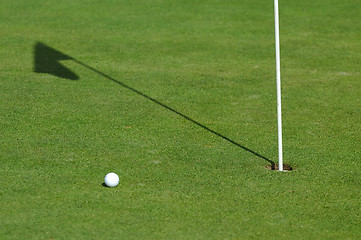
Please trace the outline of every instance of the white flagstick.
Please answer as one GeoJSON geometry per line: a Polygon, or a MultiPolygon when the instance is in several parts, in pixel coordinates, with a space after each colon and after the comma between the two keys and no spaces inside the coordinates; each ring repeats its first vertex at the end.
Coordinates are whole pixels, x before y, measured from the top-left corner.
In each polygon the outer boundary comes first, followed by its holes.
{"type": "Polygon", "coordinates": [[[279,164],[279,171],[283,171],[283,156],[282,137],[282,133],[281,102],[281,83],[280,62],[280,51],[279,30],[279,15],[278,0],[274,0],[274,4],[275,26],[275,39],[276,61],[276,67],[277,89],[277,108],[278,130],[278,142],[279,164]]]}

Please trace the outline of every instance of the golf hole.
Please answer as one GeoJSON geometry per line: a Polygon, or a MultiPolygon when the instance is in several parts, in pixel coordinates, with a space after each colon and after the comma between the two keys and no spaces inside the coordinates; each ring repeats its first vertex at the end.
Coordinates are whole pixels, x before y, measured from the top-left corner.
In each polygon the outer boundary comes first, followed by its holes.
{"type": "MultiPolygon", "coordinates": [[[[268,165],[265,167],[269,170],[274,170],[278,171],[279,170],[279,166],[276,162],[276,164],[268,165]]],[[[283,164],[283,170],[286,171],[291,171],[294,169],[289,165],[287,164],[283,164]]]]}

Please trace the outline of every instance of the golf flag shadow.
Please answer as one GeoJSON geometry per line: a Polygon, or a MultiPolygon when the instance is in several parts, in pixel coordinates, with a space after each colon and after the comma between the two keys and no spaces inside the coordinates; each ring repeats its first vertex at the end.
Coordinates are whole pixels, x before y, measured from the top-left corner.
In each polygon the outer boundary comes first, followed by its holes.
{"type": "Polygon", "coordinates": [[[34,72],[39,73],[46,73],[54,75],[63,78],[73,80],[78,80],[79,78],[76,74],[64,66],[59,63],[60,60],[71,60],[78,64],[107,79],[127,89],[140,96],[145,98],[158,105],[172,112],[194,124],[215,135],[244,150],[260,158],[265,160],[270,163],[273,168],[276,164],[271,160],[247,147],[246,147],[223,135],[211,129],[203,124],[180,112],[169,106],[122,82],[92,67],[74,58],[64,54],[39,42],[35,44],[34,57],[34,72]]]}
{"type": "Polygon", "coordinates": [[[72,80],[78,80],[79,76],[63,65],[58,61],[65,60],[73,60],[73,58],[54,49],[45,45],[44,43],[37,42],[34,47],[34,72],[39,73],[45,73],[53,75],[62,78],[72,80]]]}

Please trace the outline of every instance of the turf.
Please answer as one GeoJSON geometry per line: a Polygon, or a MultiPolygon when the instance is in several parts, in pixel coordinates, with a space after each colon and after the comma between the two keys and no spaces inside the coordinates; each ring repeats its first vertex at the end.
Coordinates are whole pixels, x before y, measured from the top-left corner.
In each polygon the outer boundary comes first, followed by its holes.
{"type": "Polygon", "coordinates": [[[0,17],[0,183],[0,239],[361,239],[360,169],[361,143],[361,100],[360,96],[361,28],[359,21],[360,4],[358,0],[339,1],[333,0],[280,0],[284,160],[296,170],[284,173],[267,170],[265,166],[277,161],[276,97],[274,49],[273,1],[259,0],[226,1],[214,0],[180,1],[113,0],[11,1],[1,0],[0,17]],[[34,72],[34,48],[38,41],[77,60],[65,60],[60,62],[79,76],[79,80],[70,80],[48,74],[34,72]],[[115,188],[102,187],[104,175],[112,170],[120,175],[120,185],[115,188]]]}

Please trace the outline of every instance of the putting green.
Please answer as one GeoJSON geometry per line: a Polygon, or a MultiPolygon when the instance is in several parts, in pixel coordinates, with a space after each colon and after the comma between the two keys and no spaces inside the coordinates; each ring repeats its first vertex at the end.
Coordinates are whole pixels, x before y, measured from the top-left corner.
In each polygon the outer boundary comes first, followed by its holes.
{"type": "Polygon", "coordinates": [[[361,101],[360,96],[361,28],[359,22],[360,3],[355,0],[344,1],[328,0],[280,1],[280,11],[284,160],[295,170],[284,173],[269,170],[265,167],[277,161],[276,83],[275,77],[273,1],[259,0],[228,1],[210,0],[189,1],[103,0],[42,1],[2,0],[0,11],[0,183],[0,239],[361,239],[360,141],[361,101]],[[114,188],[103,187],[104,176],[110,172],[118,173],[121,182],[114,188]]]}

